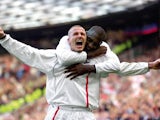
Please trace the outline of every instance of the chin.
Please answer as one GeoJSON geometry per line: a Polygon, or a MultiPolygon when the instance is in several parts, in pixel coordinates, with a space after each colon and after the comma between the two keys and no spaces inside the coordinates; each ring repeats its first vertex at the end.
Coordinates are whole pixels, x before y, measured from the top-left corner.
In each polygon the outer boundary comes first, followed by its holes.
{"type": "Polygon", "coordinates": [[[82,49],[78,49],[77,52],[82,52],[83,50],[82,49]]]}

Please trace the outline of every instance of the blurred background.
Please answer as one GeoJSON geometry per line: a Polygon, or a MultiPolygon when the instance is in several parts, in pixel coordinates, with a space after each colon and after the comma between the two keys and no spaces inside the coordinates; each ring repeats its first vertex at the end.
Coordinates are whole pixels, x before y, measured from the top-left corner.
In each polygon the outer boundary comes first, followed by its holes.
{"type": "MultiPolygon", "coordinates": [[[[160,31],[159,33],[160,25],[160,0],[82,0],[0,0],[0,26],[4,29],[6,33],[10,34],[13,38],[37,48],[47,49],[56,47],[61,37],[67,34],[67,32],[72,25],[79,24],[83,26],[86,30],[95,24],[105,28],[107,37],[106,41],[110,46],[112,50],[116,53],[121,61],[134,62],[143,61],[147,62],[152,61],[160,57],[160,31]]],[[[101,80],[100,108],[96,111],[93,112],[98,120],[160,120],[160,70],[150,70],[147,74],[134,76],[122,77],[111,73],[108,77],[101,80]]],[[[16,58],[9,54],[0,45],[0,120],[43,120],[47,110],[48,105],[45,98],[45,75],[39,71],[24,64],[16,58]]]]}

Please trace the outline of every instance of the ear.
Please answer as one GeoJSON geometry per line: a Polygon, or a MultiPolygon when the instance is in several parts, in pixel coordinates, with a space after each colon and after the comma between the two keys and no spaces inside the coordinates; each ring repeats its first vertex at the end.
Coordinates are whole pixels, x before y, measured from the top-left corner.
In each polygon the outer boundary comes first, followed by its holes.
{"type": "Polygon", "coordinates": [[[67,40],[69,44],[70,46],[70,41],[69,36],[67,40]]]}

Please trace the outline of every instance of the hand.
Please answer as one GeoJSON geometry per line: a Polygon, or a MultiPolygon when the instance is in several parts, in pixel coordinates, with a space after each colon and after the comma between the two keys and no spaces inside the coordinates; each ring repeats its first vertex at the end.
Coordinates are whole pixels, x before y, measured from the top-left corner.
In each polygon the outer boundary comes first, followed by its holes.
{"type": "Polygon", "coordinates": [[[99,48],[93,51],[88,52],[87,55],[88,60],[89,59],[99,56],[106,54],[107,50],[108,49],[104,46],[100,46],[99,48]]]}
{"type": "Polygon", "coordinates": [[[86,65],[80,64],[77,64],[67,67],[65,73],[70,73],[66,76],[68,77],[72,77],[70,78],[73,79],[77,77],[78,76],[88,73],[92,72],[96,72],[95,67],[94,65],[86,65]]]}
{"type": "Polygon", "coordinates": [[[6,35],[1,27],[0,28],[0,40],[6,36],[6,35]]]}
{"type": "Polygon", "coordinates": [[[149,69],[160,69],[160,58],[156,60],[152,62],[150,62],[148,63],[149,69]]]}

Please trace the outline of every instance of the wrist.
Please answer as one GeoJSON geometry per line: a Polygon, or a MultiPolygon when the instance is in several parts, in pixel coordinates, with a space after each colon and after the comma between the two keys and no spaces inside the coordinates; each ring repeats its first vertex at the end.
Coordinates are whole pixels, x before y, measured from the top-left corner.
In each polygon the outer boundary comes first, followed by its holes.
{"type": "Polygon", "coordinates": [[[92,57],[92,53],[88,52],[87,55],[87,59],[91,59],[92,57]]]}
{"type": "Polygon", "coordinates": [[[0,38],[0,39],[4,39],[6,36],[6,34],[5,34],[1,37],[0,38]]]}
{"type": "Polygon", "coordinates": [[[89,72],[89,73],[92,72],[96,73],[96,70],[95,65],[90,65],[89,69],[90,67],[89,72]]]}
{"type": "Polygon", "coordinates": [[[152,62],[148,62],[148,68],[151,69],[153,68],[153,66],[152,62]]]}

